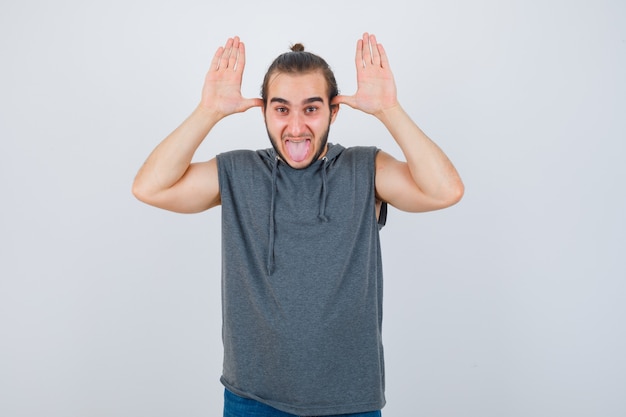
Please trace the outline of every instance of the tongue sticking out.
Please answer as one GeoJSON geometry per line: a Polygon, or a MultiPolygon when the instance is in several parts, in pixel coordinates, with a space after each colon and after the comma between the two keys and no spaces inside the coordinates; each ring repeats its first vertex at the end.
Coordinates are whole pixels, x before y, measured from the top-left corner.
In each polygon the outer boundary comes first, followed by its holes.
{"type": "Polygon", "coordinates": [[[306,139],[306,140],[297,141],[287,140],[285,144],[287,152],[290,158],[296,162],[300,162],[304,160],[307,156],[310,145],[310,140],[306,139]]]}

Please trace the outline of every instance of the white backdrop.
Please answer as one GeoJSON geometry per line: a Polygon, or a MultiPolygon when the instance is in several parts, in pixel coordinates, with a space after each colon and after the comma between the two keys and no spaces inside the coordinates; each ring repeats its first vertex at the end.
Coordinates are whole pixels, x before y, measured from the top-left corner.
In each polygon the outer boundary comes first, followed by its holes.
{"type": "MultiPolygon", "coordinates": [[[[249,55],[242,93],[256,97],[265,71],[272,59],[297,41],[326,58],[335,70],[342,92],[351,95],[356,87],[353,59],[356,41],[364,31],[374,32],[387,49],[403,106],[452,159],[466,183],[466,197],[452,209],[426,214],[405,214],[392,209],[382,237],[386,284],[384,333],[387,363],[387,417],[406,416],[451,417],[623,417],[626,413],[626,300],[624,163],[626,128],[626,4],[621,1],[341,1],[295,2],[259,1],[27,0],[2,2],[0,14],[0,416],[9,417],[221,416],[220,217],[220,208],[197,215],[177,215],[142,205],[130,195],[134,174],[153,147],[184,119],[197,104],[205,71],[216,48],[235,33],[245,41],[249,55]]],[[[258,108],[223,121],[200,149],[197,159],[206,159],[226,149],[269,147],[258,108]]],[[[331,141],[345,145],[374,144],[400,157],[397,146],[376,120],[344,106],[331,130],[331,141]]]]}

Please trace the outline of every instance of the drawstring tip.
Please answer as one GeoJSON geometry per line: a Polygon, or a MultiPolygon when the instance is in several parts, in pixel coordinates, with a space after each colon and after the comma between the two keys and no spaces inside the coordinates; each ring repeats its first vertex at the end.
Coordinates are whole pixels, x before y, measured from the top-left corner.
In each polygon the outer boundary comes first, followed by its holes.
{"type": "Polygon", "coordinates": [[[325,215],[318,215],[318,217],[321,221],[326,223],[327,221],[328,223],[328,217],[325,215]]]}

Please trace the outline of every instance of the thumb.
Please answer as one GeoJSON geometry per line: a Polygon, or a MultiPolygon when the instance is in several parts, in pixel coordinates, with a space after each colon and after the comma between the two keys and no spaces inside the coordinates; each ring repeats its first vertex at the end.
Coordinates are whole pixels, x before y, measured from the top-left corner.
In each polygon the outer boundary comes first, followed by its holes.
{"type": "Polygon", "coordinates": [[[251,98],[249,99],[245,99],[242,103],[243,112],[251,108],[256,107],[262,107],[263,105],[263,100],[260,98],[251,98]]]}
{"type": "Polygon", "coordinates": [[[331,103],[332,105],[345,104],[353,108],[355,108],[356,104],[356,100],[355,100],[354,96],[337,95],[332,99],[331,103]]]}

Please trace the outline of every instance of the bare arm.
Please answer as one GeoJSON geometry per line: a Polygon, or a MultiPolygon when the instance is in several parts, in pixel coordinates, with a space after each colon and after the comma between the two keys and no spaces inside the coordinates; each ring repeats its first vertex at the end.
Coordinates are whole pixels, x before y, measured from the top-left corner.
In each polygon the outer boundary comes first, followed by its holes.
{"type": "Polygon", "coordinates": [[[212,60],[210,68],[206,76],[200,103],[190,116],[155,148],[136,175],[132,190],[134,195],[143,202],[161,208],[177,212],[188,213],[199,212],[220,204],[217,164],[215,158],[205,162],[191,163],[194,154],[211,129],[223,118],[232,114],[245,111],[253,107],[262,105],[261,99],[246,99],[241,96],[241,84],[245,62],[245,45],[236,37],[228,40],[225,45],[217,50],[212,60]]]}
{"type": "Polygon", "coordinates": [[[383,151],[379,152],[376,159],[376,190],[378,198],[391,204],[398,209],[411,212],[429,211],[444,208],[457,203],[462,197],[464,190],[463,184],[456,170],[446,155],[431,139],[427,137],[402,108],[397,99],[396,87],[386,54],[382,45],[377,43],[375,36],[366,33],[357,43],[356,63],[357,71],[357,93],[352,96],[337,96],[334,103],[347,105],[373,115],[382,122],[396,141],[404,154],[406,161],[399,161],[383,151]]]}

